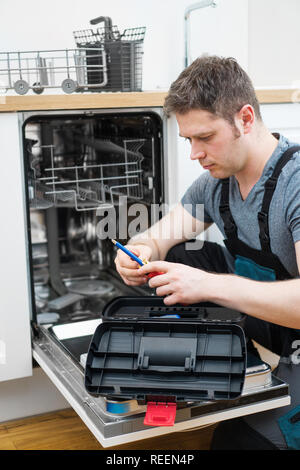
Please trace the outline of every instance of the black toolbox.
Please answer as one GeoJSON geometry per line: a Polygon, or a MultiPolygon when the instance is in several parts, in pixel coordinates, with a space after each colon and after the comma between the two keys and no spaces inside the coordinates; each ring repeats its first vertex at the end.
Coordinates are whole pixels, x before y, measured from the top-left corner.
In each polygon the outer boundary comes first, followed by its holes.
{"type": "Polygon", "coordinates": [[[148,297],[118,297],[107,304],[102,314],[103,322],[97,327],[89,347],[85,370],[85,387],[89,394],[117,399],[135,399],[140,404],[147,404],[145,424],[152,425],[174,425],[177,405],[188,402],[236,399],[241,395],[245,379],[246,365],[246,346],[244,333],[242,328],[244,314],[210,303],[195,304],[187,306],[166,306],[160,297],[150,296],[148,297]]]}

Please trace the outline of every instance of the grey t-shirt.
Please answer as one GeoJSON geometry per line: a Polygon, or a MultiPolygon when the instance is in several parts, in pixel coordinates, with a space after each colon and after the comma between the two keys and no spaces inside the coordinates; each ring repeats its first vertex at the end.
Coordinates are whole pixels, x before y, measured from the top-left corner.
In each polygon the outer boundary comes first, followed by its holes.
{"type": "MultiPolygon", "coordinates": [[[[294,243],[300,240],[300,151],[298,151],[284,167],[279,177],[276,189],[271,202],[269,212],[269,220],[270,242],[272,252],[277,255],[289,273],[294,277],[299,275],[297,264],[294,243]]],[[[264,191],[264,184],[271,175],[277,162],[283,153],[288,148],[297,144],[289,141],[285,136],[280,136],[278,145],[265,166],[261,176],[244,201],[241,196],[237,180],[234,176],[230,176],[229,195],[230,209],[238,230],[238,237],[245,243],[255,249],[261,249],[259,237],[259,229],[257,215],[261,209],[264,191]]],[[[181,200],[182,205],[187,204],[186,209],[196,218],[196,204],[204,204],[204,222],[215,222],[225,238],[224,226],[219,210],[221,187],[221,180],[212,177],[208,171],[204,171],[193,183],[188,189],[181,200]]],[[[233,259],[225,247],[224,252],[230,271],[233,272],[233,259]]]]}

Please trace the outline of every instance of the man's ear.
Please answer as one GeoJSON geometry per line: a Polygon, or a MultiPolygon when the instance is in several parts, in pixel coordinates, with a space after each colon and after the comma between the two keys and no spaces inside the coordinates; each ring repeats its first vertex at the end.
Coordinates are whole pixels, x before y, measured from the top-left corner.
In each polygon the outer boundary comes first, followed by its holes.
{"type": "Polygon", "coordinates": [[[253,107],[249,104],[245,104],[236,115],[236,118],[239,124],[239,128],[242,130],[243,134],[248,134],[251,130],[253,126],[255,119],[255,113],[253,107]]]}

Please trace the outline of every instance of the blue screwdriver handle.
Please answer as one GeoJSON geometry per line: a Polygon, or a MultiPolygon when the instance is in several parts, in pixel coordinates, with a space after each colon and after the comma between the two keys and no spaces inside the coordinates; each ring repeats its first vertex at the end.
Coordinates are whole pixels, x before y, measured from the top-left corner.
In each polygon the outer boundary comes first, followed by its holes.
{"type": "Polygon", "coordinates": [[[142,260],[129,250],[120,243],[115,240],[112,240],[113,243],[120,249],[125,253],[132,259],[137,262],[141,267],[142,265],[143,267],[144,263],[142,260]]]}

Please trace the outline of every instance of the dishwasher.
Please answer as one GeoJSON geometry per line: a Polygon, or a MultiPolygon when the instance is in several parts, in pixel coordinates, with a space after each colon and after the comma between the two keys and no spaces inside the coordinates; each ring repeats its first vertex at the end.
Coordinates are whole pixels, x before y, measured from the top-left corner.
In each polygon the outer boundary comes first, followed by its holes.
{"type": "Polygon", "coordinates": [[[289,404],[288,385],[273,375],[269,365],[248,355],[244,386],[240,397],[228,400],[213,400],[189,401],[178,407],[174,426],[148,426],[143,423],[147,407],[136,399],[116,399],[90,394],[85,387],[84,376],[88,349],[95,331],[103,321],[102,313],[106,306],[116,298],[149,297],[156,295],[148,286],[130,287],[123,283],[114,266],[116,248],[110,239],[117,238],[123,244],[146,223],[153,223],[153,207],[157,208],[155,217],[159,217],[163,206],[172,203],[172,183],[178,177],[171,153],[168,149],[170,122],[164,115],[161,107],[143,108],[19,112],[19,126],[22,138],[22,152],[26,209],[29,284],[30,290],[33,359],[45,372],[95,436],[103,447],[110,447],[173,432],[189,431],[235,417],[275,408],[289,404]],[[143,220],[136,217],[142,206],[144,213],[143,220]]]}

